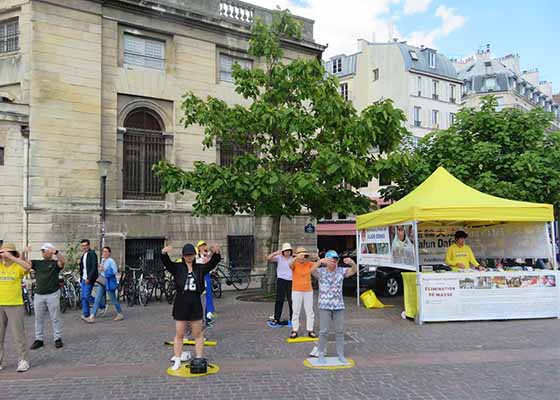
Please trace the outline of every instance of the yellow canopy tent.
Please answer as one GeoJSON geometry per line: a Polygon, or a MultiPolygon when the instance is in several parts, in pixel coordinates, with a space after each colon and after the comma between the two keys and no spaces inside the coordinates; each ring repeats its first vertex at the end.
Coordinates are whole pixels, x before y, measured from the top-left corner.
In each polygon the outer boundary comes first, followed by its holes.
{"type": "Polygon", "coordinates": [[[370,213],[357,216],[356,225],[357,230],[390,225],[411,221],[423,222],[436,221],[460,221],[468,223],[515,222],[549,222],[554,220],[552,205],[509,200],[482,193],[466,185],[452,175],[444,167],[439,167],[435,172],[413,191],[395,203],[385,208],[370,213]]]}

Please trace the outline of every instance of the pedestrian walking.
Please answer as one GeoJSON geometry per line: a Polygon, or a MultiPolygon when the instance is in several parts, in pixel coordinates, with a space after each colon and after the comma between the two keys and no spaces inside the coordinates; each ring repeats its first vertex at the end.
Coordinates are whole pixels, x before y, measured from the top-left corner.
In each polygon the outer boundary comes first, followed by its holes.
{"type": "Polygon", "coordinates": [[[99,275],[98,270],[98,257],[94,250],[90,248],[90,241],[87,239],[82,239],[80,243],[82,254],[79,264],[79,268],[81,280],[81,292],[82,314],[81,319],[86,320],[90,315],[90,300],[93,288],[99,275]]]}
{"type": "Polygon", "coordinates": [[[344,323],[343,319],[345,306],[343,296],[343,280],[353,275],[357,272],[357,266],[351,258],[344,258],[342,267],[338,265],[339,256],[335,250],[328,250],[324,258],[316,262],[312,268],[312,274],[319,279],[319,300],[318,300],[320,324],[318,354],[319,356],[319,363],[326,364],[325,358],[328,335],[332,321],[334,327],[336,342],[336,350],[339,361],[344,364],[349,364],[344,354],[344,323]],[[323,268],[318,268],[322,266],[326,266],[323,268]],[[348,264],[350,268],[346,267],[348,264]]]}
{"type": "Polygon", "coordinates": [[[175,297],[172,314],[176,324],[176,331],[174,339],[174,360],[173,370],[178,370],[180,367],[184,338],[187,326],[189,324],[195,340],[195,349],[196,359],[203,358],[204,341],[202,333],[203,329],[203,311],[201,299],[201,295],[204,289],[204,276],[217,266],[221,259],[219,246],[215,245],[210,248],[211,256],[206,264],[197,264],[196,259],[196,250],[192,244],[184,244],[182,251],[182,258],[180,262],[173,262],[168,255],[173,249],[170,245],[162,249],[161,258],[164,265],[174,278],[177,293],[175,297]]]}
{"type": "Polygon", "coordinates": [[[47,313],[49,314],[51,320],[54,338],[55,348],[63,348],[63,323],[62,314],[60,308],[60,295],[59,274],[63,270],[65,263],[65,257],[50,243],[45,243],[41,248],[42,260],[31,260],[32,269],[35,271],[36,285],[34,299],[35,321],[35,340],[31,347],[32,351],[38,349],[44,346],[44,326],[47,313]]]}
{"type": "MultiPolygon", "coordinates": [[[[118,268],[116,262],[111,257],[111,249],[108,245],[102,248],[102,257],[99,269],[98,286],[95,298],[93,309],[90,315],[86,320],[90,323],[95,322],[95,318],[99,309],[103,304],[106,293],[115,307],[117,314],[114,320],[119,321],[123,320],[122,308],[117,298],[116,293],[118,286],[117,276],[118,268]],[[102,282],[100,282],[100,278],[103,278],[102,282]]],[[[106,311],[107,306],[105,308],[106,311]]]]}
{"type": "MultiPolygon", "coordinates": [[[[204,313],[206,325],[210,327],[213,325],[215,314],[215,306],[213,301],[212,282],[210,275],[210,273],[204,274],[205,290],[205,313],[204,313]]],[[[197,244],[196,250],[197,254],[196,260],[197,264],[206,264],[210,259],[210,255],[207,243],[201,239],[197,244]]]]}
{"type": "Polygon", "coordinates": [[[276,300],[275,303],[274,315],[272,321],[270,322],[272,326],[287,325],[288,321],[281,320],[284,302],[287,299],[289,310],[289,320],[291,320],[293,316],[292,297],[292,271],[289,266],[289,265],[293,258],[292,256],[293,252],[291,245],[288,243],[283,243],[281,250],[274,252],[268,256],[268,261],[277,264],[276,300]]]}
{"type": "Polygon", "coordinates": [[[297,338],[299,329],[299,319],[302,305],[304,306],[306,317],[306,327],[308,336],[312,338],[317,338],[314,328],[313,293],[311,278],[311,270],[314,264],[311,260],[310,255],[304,247],[297,247],[295,255],[289,265],[293,273],[292,278],[292,296],[293,306],[292,331],[289,338],[297,338]]]}
{"type": "Polygon", "coordinates": [[[7,329],[9,324],[18,357],[17,372],[27,372],[30,368],[24,326],[24,305],[22,293],[22,279],[31,270],[31,265],[26,261],[22,259],[14,244],[5,243],[0,248],[0,370],[3,370],[4,344],[7,329]]]}

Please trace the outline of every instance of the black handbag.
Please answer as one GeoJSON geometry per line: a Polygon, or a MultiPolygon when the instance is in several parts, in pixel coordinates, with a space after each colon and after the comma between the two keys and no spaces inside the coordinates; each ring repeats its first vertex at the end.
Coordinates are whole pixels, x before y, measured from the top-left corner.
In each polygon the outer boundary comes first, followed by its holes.
{"type": "Polygon", "coordinates": [[[190,363],[190,370],[191,374],[203,374],[207,373],[208,365],[207,360],[204,358],[194,358],[190,363]]]}

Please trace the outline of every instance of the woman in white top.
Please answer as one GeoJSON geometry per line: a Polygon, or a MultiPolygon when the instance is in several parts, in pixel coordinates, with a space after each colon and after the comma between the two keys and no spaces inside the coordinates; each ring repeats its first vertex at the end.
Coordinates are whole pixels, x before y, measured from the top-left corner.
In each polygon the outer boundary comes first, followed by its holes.
{"type": "Polygon", "coordinates": [[[293,258],[292,256],[293,252],[291,245],[288,243],[284,243],[281,249],[273,253],[268,256],[268,261],[271,262],[277,263],[277,272],[276,295],[275,309],[273,319],[269,322],[270,326],[288,325],[288,320],[281,320],[284,301],[287,298],[289,309],[289,320],[291,321],[293,315],[292,300],[292,271],[289,265],[293,258]]]}

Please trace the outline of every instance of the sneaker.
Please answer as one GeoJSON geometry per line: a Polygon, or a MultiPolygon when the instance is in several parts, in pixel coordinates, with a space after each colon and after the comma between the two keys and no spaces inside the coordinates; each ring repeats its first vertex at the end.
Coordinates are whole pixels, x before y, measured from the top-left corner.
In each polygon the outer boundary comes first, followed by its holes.
{"type": "Polygon", "coordinates": [[[94,323],[95,321],[95,317],[92,315],[91,315],[83,320],[86,322],[89,323],[94,323]]]}
{"type": "Polygon", "coordinates": [[[274,315],[270,315],[268,319],[268,321],[272,322],[276,320],[275,319],[274,315]]]}
{"type": "Polygon", "coordinates": [[[3,367],[0,363],[0,372],[3,368],[3,367]]]}
{"type": "Polygon", "coordinates": [[[338,358],[339,362],[345,365],[349,365],[350,364],[346,358],[342,355],[339,355],[338,358]]]}
{"type": "MultiPolygon", "coordinates": [[[[192,355],[190,351],[183,351],[180,358],[179,357],[180,362],[185,362],[189,361],[192,357],[192,355]]],[[[176,356],[172,356],[170,361],[173,362],[175,362],[176,358],[176,356]]]]}
{"type": "Polygon", "coordinates": [[[63,347],[63,343],[61,338],[55,340],[55,348],[57,348],[58,349],[63,347]]]}
{"type": "Polygon", "coordinates": [[[309,355],[312,357],[318,357],[319,355],[319,351],[318,346],[314,346],[312,350],[309,355]]]}
{"type": "Polygon", "coordinates": [[[170,368],[174,371],[177,371],[181,366],[181,361],[180,359],[175,359],[174,361],[174,365],[170,368]]]}
{"type": "Polygon", "coordinates": [[[114,319],[114,321],[120,321],[124,320],[124,316],[122,314],[118,313],[114,319]]]}
{"type": "Polygon", "coordinates": [[[30,365],[29,362],[25,360],[20,360],[17,367],[17,372],[25,372],[29,370],[30,369],[30,365]]]}
{"type": "Polygon", "coordinates": [[[100,308],[100,312],[99,315],[100,317],[104,317],[108,309],[107,305],[105,308],[100,308]]]}
{"type": "Polygon", "coordinates": [[[88,322],[88,318],[90,317],[86,317],[82,315],[80,316],[82,317],[80,317],[83,321],[88,322]]]}
{"type": "Polygon", "coordinates": [[[31,346],[30,349],[33,350],[38,349],[44,346],[44,342],[41,340],[35,340],[31,346]]]}

